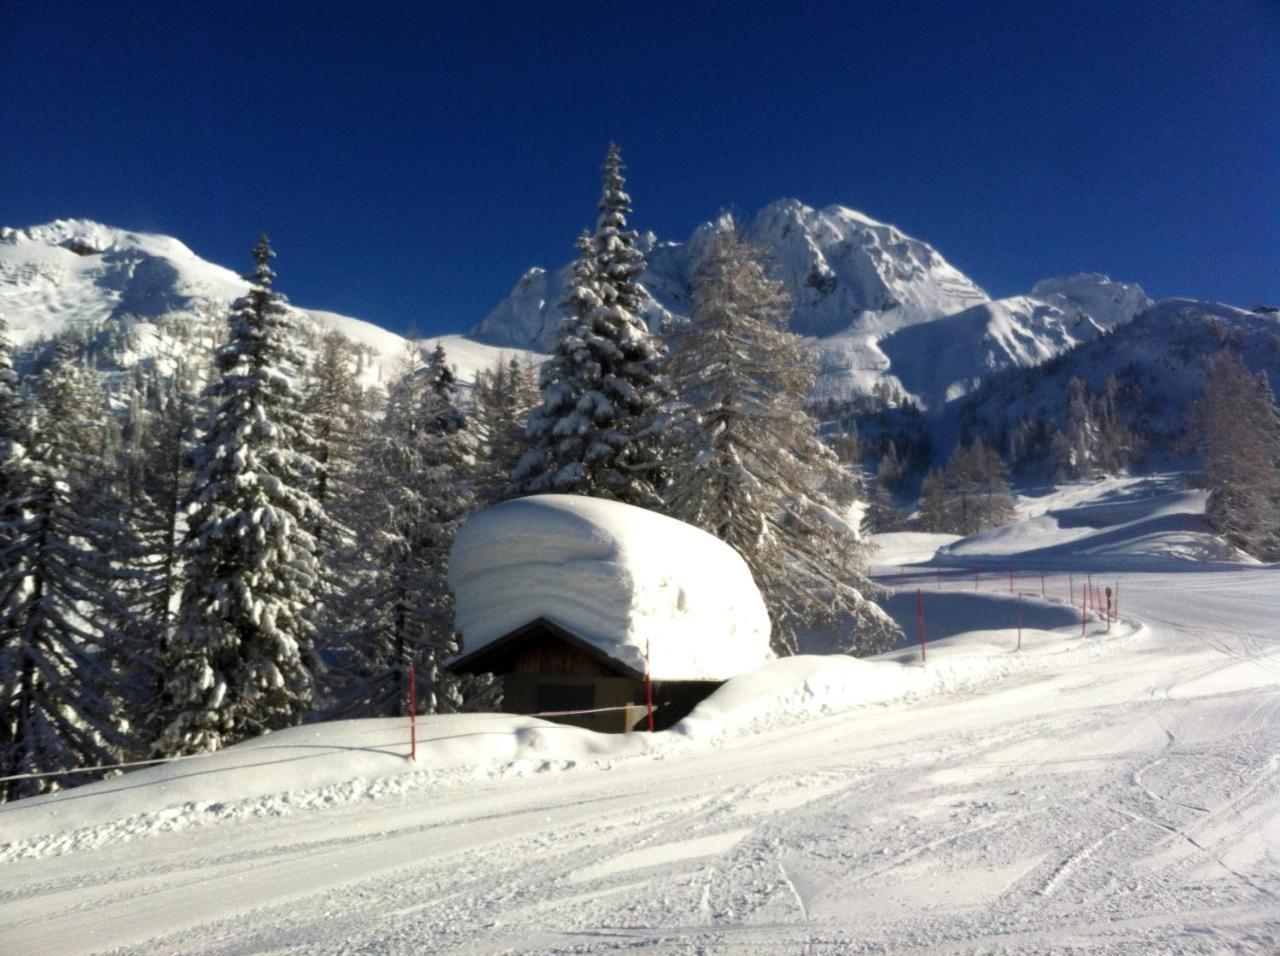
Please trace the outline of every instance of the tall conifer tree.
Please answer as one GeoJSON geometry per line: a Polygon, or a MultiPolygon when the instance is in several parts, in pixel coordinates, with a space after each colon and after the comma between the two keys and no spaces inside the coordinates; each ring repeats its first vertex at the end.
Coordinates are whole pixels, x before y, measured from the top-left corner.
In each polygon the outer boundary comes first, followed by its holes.
{"type": "Polygon", "coordinates": [[[1013,521],[1016,516],[1013,495],[1004,473],[1004,465],[997,452],[976,439],[971,446],[957,446],[944,471],[930,470],[923,483],[919,503],[918,530],[929,532],[969,535],[1013,521]]]}
{"type": "Polygon", "coordinates": [[[526,446],[525,431],[530,411],[538,404],[539,396],[536,374],[531,366],[513,358],[499,359],[491,370],[479,372],[473,388],[472,417],[474,434],[478,443],[477,478],[478,505],[500,501],[526,446]]]}
{"type": "Polygon", "coordinates": [[[1200,449],[1204,482],[1209,491],[1206,513],[1212,527],[1232,545],[1263,560],[1280,560],[1280,414],[1265,375],[1252,376],[1233,355],[1224,352],[1211,359],[1204,381],[1203,392],[1194,412],[1194,428],[1200,449]]]}
{"type": "Polygon", "coordinates": [[[768,276],[760,253],[728,226],[710,239],[695,277],[693,310],[688,328],[676,341],[669,364],[674,389],[683,408],[680,431],[686,445],[669,493],[668,512],[717,536],[743,555],[765,597],[774,625],[773,644],[778,653],[796,653],[800,631],[811,625],[832,627],[842,619],[852,620],[842,648],[857,655],[887,649],[899,632],[895,623],[867,598],[880,593],[865,575],[866,551],[841,516],[853,499],[855,481],[820,438],[805,403],[816,373],[814,357],[801,339],[786,328],[790,304],[782,284],[768,276]]]}
{"type": "Polygon", "coordinates": [[[562,322],[559,339],[542,372],[542,404],[531,413],[527,433],[533,447],[516,466],[511,494],[563,492],[604,497],[642,506],[658,506],[664,480],[660,441],[655,422],[665,396],[656,368],[665,350],[661,340],[650,333],[641,315],[645,294],[639,280],[646,266],[635,232],[626,228],[631,199],[626,193],[619,147],[611,145],[605,160],[603,189],[595,233],[580,237],[569,302],[572,311],[562,322]]]}
{"type": "Polygon", "coordinates": [[[199,411],[199,363],[179,355],[166,378],[153,369],[139,375],[134,398],[126,417],[123,444],[114,468],[138,554],[125,596],[137,632],[147,643],[152,664],[149,675],[133,703],[144,727],[134,727],[141,746],[149,746],[163,728],[163,697],[165,678],[156,663],[165,659],[177,624],[178,601],[183,588],[181,547],[185,531],[183,511],[184,498],[191,479],[187,461],[199,411]]]}
{"type": "Polygon", "coordinates": [[[312,531],[324,517],[311,492],[317,465],[304,449],[313,447],[300,412],[296,383],[302,360],[293,343],[292,319],[285,298],[273,289],[272,252],[265,234],[254,247],[250,291],[232,305],[228,339],[216,355],[216,374],[205,393],[213,408],[190,459],[195,475],[187,498],[186,579],[181,619],[167,656],[169,720],[158,746],[166,753],[211,750],[245,737],[298,722],[311,707],[313,688],[313,610],[318,577],[312,531]]]}
{"type": "MultiPolygon", "coordinates": [[[[0,373],[0,405],[10,406],[3,438],[4,536],[0,551],[0,776],[50,773],[114,762],[128,745],[125,679],[141,651],[127,625],[127,612],[120,599],[124,573],[107,556],[131,557],[115,500],[95,479],[100,464],[84,449],[97,449],[104,408],[70,342],[64,342],[47,368],[37,376],[31,405],[4,385],[12,377],[0,373]]],[[[10,781],[3,794],[9,799],[84,781],[97,773],[10,781]]]]}
{"type": "Polygon", "coordinates": [[[458,650],[453,624],[452,596],[447,583],[448,552],[458,525],[474,505],[474,440],[457,399],[455,377],[442,347],[437,346],[424,368],[411,367],[390,387],[386,412],[370,443],[364,465],[365,488],[356,523],[361,555],[357,562],[370,568],[351,594],[352,627],[331,668],[337,713],[391,715],[405,712],[408,668],[414,669],[419,707],[426,712],[457,710],[470,687],[440,671],[440,663],[458,650]]]}

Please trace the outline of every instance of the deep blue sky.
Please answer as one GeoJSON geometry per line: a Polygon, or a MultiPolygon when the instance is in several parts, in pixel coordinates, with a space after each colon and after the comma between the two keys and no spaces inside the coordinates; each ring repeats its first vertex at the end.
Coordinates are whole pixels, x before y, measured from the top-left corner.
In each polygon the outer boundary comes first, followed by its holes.
{"type": "Polygon", "coordinates": [[[484,316],[529,265],[567,262],[577,231],[593,222],[600,160],[610,138],[624,146],[637,226],[677,240],[725,206],[749,214],[782,195],[853,206],[927,241],[995,296],[1027,291],[1036,278],[1087,269],[1139,282],[1154,296],[1182,294],[1250,305],[1258,298],[1280,301],[1280,4],[1276,0],[890,3],[533,3],[88,3],[0,0],[0,224],[23,226],[65,216],[176,235],[203,256],[242,271],[255,233],[268,229],[279,252],[280,287],[297,303],[355,314],[398,330],[462,330],[484,316]]]}

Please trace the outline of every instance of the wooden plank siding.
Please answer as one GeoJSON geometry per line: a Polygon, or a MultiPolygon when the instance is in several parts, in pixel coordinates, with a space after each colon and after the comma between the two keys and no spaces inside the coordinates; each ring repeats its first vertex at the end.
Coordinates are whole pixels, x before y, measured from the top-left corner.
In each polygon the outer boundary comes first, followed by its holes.
{"type": "MultiPolygon", "coordinates": [[[[464,673],[493,673],[501,679],[503,691],[502,710],[509,713],[528,714],[564,709],[620,708],[605,713],[558,716],[548,720],[602,732],[620,732],[643,729],[647,723],[644,712],[645,692],[643,675],[550,622],[538,618],[479,650],[446,665],[452,670],[464,673]],[[549,701],[567,701],[590,705],[569,707],[546,706],[549,701]],[[633,704],[632,710],[621,709],[633,704]]],[[[723,682],[719,681],[654,681],[655,729],[667,729],[688,714],[697,704],[723,682]]]]}
{"type": "Polygon", "coordinates": [[[508,665],[510,673],[531,674],[550,674],[582,677],[617,676],[619,672],[606,666],[604,662],[590,657],[580,649],[569,644],[544,629],[533,633],[517,648],[513,649],[508,665]]]}

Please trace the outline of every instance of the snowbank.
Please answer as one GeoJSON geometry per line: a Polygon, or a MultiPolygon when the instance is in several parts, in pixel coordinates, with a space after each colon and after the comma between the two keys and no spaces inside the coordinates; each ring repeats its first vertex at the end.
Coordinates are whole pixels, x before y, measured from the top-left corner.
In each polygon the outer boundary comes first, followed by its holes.
{"type": "Polygon", "coordinates": [[[933,559],[938,550],[960,540],[958,535],[936,533],[903,531],[874,534],[869,538],[875,549],[872,556],[873,565],[879,567],[894,567],[927,562],[933,559]]]}
{"type": "Polygon", "coordinates": [[[1119,477],[1063,486],[1045,496],[1020,502],[1024,519],[959,540],[938,550],[933,563],[945,565],[979,565],[991,559],[1005,560],[1015,555],[1023,566],[1156,570],[1201,568],[1206,563],[1256,563],[1214,534],[1205,517],[1206,492],[1181,488],[1178,475],[1150,477],[1119,477]]]}
{"type": "MultiPolygon", "coordinates": [[[[728,682],[703,701],[670,732],[703,742],[769,730],[866,706],[962,690],[1036,668],[1065,655],[1095,656],[1119,645],[1121,640],[1141,633],[1142,627],[1131,622],[1114,623],[1112,634],[1105,633],[1097,616],[1089,613],[1087,637],[1079,637],[1079,623],[1052,629],[1023,627],[1020,650],[1015,650],[1017,628],[967,631],[927,643],[927,662],[920,663],[918,646],[906,646],[868,659],[835,655],[803,655],[780,659],[728,682]]],[[[1065,605],[1057,609],[1063,621],[1076,616],[1065,605]]],[[[1044,601],[1043,616],[1047,621],[1055,610],[1044,601]]],[[[1015,601],[1005,598],[1012,619],[1015,601]]]]}
{"type": "Polygon", "coordinates": [[[372,718],[308,725],[266,734],[218,752],[135,771],[84,786],[0,806],[0,861],[92,848],[114,840],[229,820],[281,815],[416,789],[429,789],[486,777],[565,769],[579,761],[621,757],[651,748],[649,735],[607,735],[538,719],[502,714],[428,715],[417,719],[417,763],[410,762],[410,729],[406,718],[372,718]]]}
{"type": "Polygon", "coordinates": [[[1122,622],[1107,635],[1095,615],[1089,615],[1089,637],[1080,639],[1078,624],[1053,630],[1026,628],[1020,651],[1014,651],[1014,630],[974,630],[928,643],[928,663],[920,664],[916,648],[904,648],[868,659],[812,655],[775,659],[726,682],[671,730],[657,733],[605,734],[528,717],[499,714],[437,715],[417,718],[417,763],[409,762],[409,722],[402,718],[352,720],[304,726],[265,735],[211,755],[140,770],[70,790],[0,806],[0,863],[91,849],[112,842],[233,820],[278,816],[402,793],[429,791],[491,779],[560,771],[582,766],[604,771],[632,758],[668,758],[689,750],[860,708],[966,689],[1021,672],[1056,666],[1076,655],[1090,657],[1108,652],[1142,629],[1122,622]]]}
{"type": "Polygon", "coordinates": [[[752,669],[770,658],[768,612],[743,559],[727,545],[699,529],[647,510],[606,500],[567,495],[541,495],[502,503],[471,516],[458,532],[450,554],[450,582],[456,594],[456,619],[467,655],[541,616],[568,630],[638,672],[645,671],[644,651],[649,647],[651,676],[658,680],[722,680],[752,669]]]}

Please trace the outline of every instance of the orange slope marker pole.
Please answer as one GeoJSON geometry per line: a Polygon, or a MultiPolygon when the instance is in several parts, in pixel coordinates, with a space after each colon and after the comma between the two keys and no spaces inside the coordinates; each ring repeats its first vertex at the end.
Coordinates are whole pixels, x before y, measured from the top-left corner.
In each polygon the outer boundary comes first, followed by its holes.
{"type": "Polygon", "coordinates": [[[1017,643],[1016,650],[1020,651],[1022,640],[1023,612],[1023,607],[1022,594],[1019,592],[1017,607],[1017,643]]]}
{"type": "Polygon", "coordinates": [[[922,593],[918,587],[917,592],[917,612],[920,646],[921,662],[925,664],[926,658],[926,641],[925,622],[922,593]]]}
{"type": "Polygon", "coordinates": [[[410,734],[411,740],[410,761],[416,763],[416,682],[414,669],[411,665],[408,672],[409,684],[408,691],[410,734]]]}
{"type": "Polygon", "coordinates": [[[647,637],[646,641],[645,660],[645,685],[647,716],[647,729],[650,734],[654,732],[653,698],[652,683],[650,671],[650,641],[647,637]]]}

